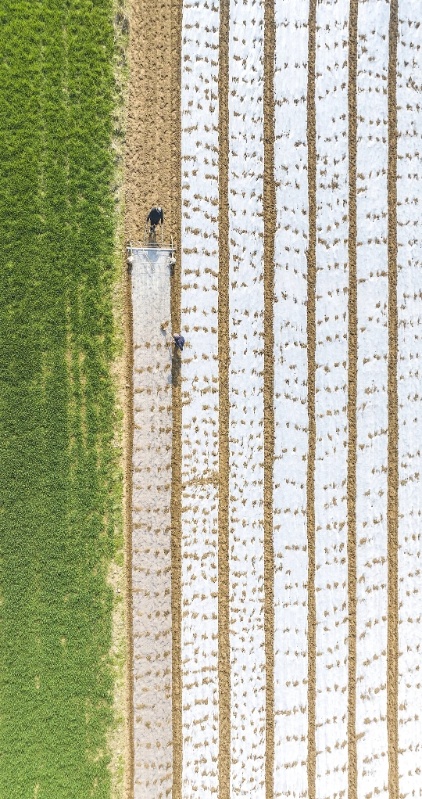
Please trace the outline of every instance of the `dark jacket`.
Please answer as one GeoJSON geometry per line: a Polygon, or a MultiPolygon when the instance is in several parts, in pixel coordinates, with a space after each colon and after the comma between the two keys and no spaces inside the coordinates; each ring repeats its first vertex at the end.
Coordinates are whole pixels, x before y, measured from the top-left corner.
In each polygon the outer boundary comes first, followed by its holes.
{"type": "Polygon", "coordinates": [[[163,211],[161,207],[155,207],[151,209],[151,210],[147,218],[147,222],[149,222],[153,225],[158,225],[159,223],[163,224],[164,218],[163,211]]]}
{"type": "Polygon", "coordinates": [[[185,340],[183,336],[179,335],[178,336],[174,335],[173,337],[176,348],[177,348],[182,351],[185,343],[185,340]]]}

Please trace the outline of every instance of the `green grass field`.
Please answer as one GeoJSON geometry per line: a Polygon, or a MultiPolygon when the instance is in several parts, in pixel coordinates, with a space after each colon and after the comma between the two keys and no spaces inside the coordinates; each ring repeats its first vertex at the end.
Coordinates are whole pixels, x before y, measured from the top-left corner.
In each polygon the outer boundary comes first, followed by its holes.
{"type": "Polygon", "coordinates": [[[106,580],[109,564],[120,544],[120,475],[113,437],[118,421],[110,369],[115,350],[111,292],[116,280],[113,251],[116,216],[112,191],[114,166],[110,144],[113,133],[113,9],[111,0],[2,0],[0,11],[0,352],[0,799],[82,799],[111,796],[107,733],[112,725],[113,676],[110,664],[113,594],[106,580]]]}

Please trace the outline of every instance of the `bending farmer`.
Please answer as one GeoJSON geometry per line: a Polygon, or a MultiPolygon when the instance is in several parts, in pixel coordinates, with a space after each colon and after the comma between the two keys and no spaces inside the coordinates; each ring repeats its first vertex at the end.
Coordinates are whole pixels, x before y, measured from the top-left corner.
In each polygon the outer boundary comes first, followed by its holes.
{"type": "Polygon", "coordinates": [[[173,334],[173,338],[176,348],[182,351],[185,343],[185,339],[184,338],[180,333],[175,333],[177,334],[173,334]]]}

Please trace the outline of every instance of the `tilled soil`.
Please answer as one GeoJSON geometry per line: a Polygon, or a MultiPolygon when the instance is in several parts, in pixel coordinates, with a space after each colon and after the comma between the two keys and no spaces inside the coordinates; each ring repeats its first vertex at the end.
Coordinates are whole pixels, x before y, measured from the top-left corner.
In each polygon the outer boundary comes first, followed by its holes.
{"type": "Polygon", "coordinates": [[[150,0],[133,0],[131,5],[129,57],[130,77],[127,122],[127,139],[125,163],[126,175],[126,225],[127,239],[142,240],[145,234],[146,218],[151,206],[158,204],[164,208],[165,218],[164,234],[167,239],[177,234],[178,200],[173,189],[178,180],[175,176],[175,153],[177,136],[177,118],[180,94],[178,75],[174,68],[175,54],[174,40],[178,21],[178,5],[170,0],[165,0],[157,12],[157,5],[150,0]]]}

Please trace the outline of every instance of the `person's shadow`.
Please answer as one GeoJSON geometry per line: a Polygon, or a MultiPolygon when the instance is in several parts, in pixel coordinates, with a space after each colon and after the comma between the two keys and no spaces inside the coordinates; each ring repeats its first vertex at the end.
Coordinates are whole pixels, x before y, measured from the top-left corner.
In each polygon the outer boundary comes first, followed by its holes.
{"type": "Polygon", "coordinates": [[[168,340],[167,324],[161,324],[161,333],[164,338],[166,345],[168,348],[171,361],[171,372],[168,378],[168,383],[174,386],[179,386],[181,371],[181,353],[174,345],[173,338],[170,343],[168,340]]]}
{"type": "Polygon", "coordinates": [[[179,351],[175,347],[172,357],[172,362],[171,381],[173,386],[180,386],[181,370],[181,355],[179,351]]]}

